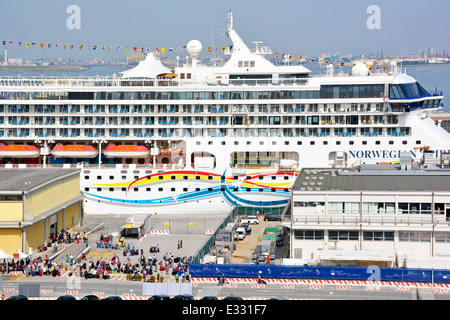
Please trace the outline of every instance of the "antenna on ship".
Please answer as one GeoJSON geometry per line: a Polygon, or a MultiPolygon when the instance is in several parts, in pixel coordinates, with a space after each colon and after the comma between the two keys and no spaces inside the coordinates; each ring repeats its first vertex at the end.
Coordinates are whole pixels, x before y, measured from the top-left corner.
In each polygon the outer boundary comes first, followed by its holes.
{"type": "Polygon", "coordinates": [[[233,14],[230,8],[230,10],[227,11],[227,26],[228,32],[234,29],[234,19],[233,14]]]}
{"type": "Polygon", "coordinates": [[[215,57],[215,52],[214,47],[215,49],[214,41],[213,32],[211,22],[210,24],[211,36],[212,40],[212,44],[213,60],[215,64],[216,55],[215,57]]]}

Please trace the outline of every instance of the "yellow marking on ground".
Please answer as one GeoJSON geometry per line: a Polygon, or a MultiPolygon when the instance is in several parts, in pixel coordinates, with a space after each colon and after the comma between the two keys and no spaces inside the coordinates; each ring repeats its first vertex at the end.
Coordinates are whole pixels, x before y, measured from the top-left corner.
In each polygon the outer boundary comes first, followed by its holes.
{"type": "Polygon", "coordinates": [[[26,279],[26,276],[23,274],[17,274],[19,275],[14,275],[11,279],[4,281],[7,282],[13,282],[22,281],[26,279]]]}
{"type": "Polygon", "coordinates": [[[208,219],[209,221],[209,218],[205,219],[205,221],[193,232],[195,233],[205,224],[208,219]]]}

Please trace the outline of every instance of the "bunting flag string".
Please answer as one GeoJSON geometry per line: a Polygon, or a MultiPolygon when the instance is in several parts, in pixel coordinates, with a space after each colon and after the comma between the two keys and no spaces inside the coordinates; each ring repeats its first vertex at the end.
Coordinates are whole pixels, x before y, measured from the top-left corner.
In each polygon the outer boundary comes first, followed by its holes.
{"type": "MultiPolygon", "coordinates": [[[[86,45],[81,44],[77,45],[69,44],[60,44],[60,48],[64,50],[68,47],[69,49],[73,49],[78,46],[79,50],[85,49],[91,50],[97,50],[97,48],[101,48],[103,50],[107,49],[108,51],[112,51],[113,46],[109,45],[110,46],[100,45],[102,46],[94,45],[86,45]]],[[[148,47],[128,46],[117,46],[115,51],[119,51],[122,49],[127,51],[132,50],[136,52],[149,52],[152,50],[148,47]]],[[[31,46],[39,45],[41,49],[47,48],[49,49],[54,48],[58,48],[58,44],[28,42],[24,42],[27,49],[31,46]]],[[[156,52],[161,53],[174,52],[174,47],[165,48],[167,47],[156,47],[156,52]]],[[[22,45],[22,41],[17,42],[4,40],[1,43],[5,46],[17,43],[19,47],[22,45]]],[[[212,46],[208,48],[208,52],[218,51],[218,46],[212,47],[212,46]]],[[[226,46],[222,46],[223,53],[227,48],[226,46]]],[[[184,49],[188,47],[186,45],[181,48],[176,49],[184,49]]],[[[233,46],[228,47],[231,50],[233,46]]]]}
{"type": "MultiPolygon", "coordinates": [[[[71,50],[78,46],[79,50],[87,49],[88,51],[100,49],[104,52],[106,48],[111,53],[113,46],[111,45],[106,46],[104,45],[88,45],[86,46],[82,44],[77,45],[69,44],[60,44],[29,42],[6,40],[2,40],[1,43],[4,46],[16,45],[22,48],[22,42],[25,48],[29,48],[38,45],[42,49],[46,48],[50,49],[55,48],[61,48],[65,51],[68,45],[71,50]]],[[[329,64],[334,62],[341,67],[351,65],[347,62],[342,62],[339,58],[337,61],[333,58],[330,60],[326,60],[323,58],[310,58],[298,55],[298,62],[304,62],[309,61],[329,64]]],[[[148,53],[152,51],[149,47],[127,46],[114,46],[117,53],[121,50],[138,52],[143,53],[148,53]]],[[[210,46],[207,49],[209,53],[218,51],[219,47],[222,52],[227,53],[232,52],[233,48],[233,45],[229,46],[220,46],[222,47],[210,46]]],[[[170,47],[156,47],[156,52],[164,54],[168,51],[170,53],[174,52],[174,48],[170,47]]],[[[275,57],[279,58],[292,60],[293,56],[289,54],[282,54],[279,52],[275,52],[275,57]]],[[[387,70],[387,66],[376,66],[376,71],[382,70],[383,72],[387,70]]],[[[185,44],[184,46],[176,48],[178,50],[182,50],[188,48],[185,44]]],[[[223,36],[225,37],[229,37],[228,33],[224,31],[223,36]]],[[[368,70],[372,70],[372,66],[368,66],[368,70]]],[[[337,55],[333,53],[334,58],[337,55]]]]}

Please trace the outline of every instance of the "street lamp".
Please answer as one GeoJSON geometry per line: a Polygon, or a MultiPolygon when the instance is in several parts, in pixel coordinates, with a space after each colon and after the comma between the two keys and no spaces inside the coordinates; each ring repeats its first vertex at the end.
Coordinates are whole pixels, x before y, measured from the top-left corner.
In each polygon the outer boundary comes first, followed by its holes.
{"type": "Polygon", "coordinates": [[[98,143],[99,156],[98,163],[98,167],[100,170],[101,166],[101,162],[102,164],[101,157],[101,145],[102,143],[106,143],[108,142],[104,139],[99,140],[95,139],[94,138],[93,143],[98,143]]]}

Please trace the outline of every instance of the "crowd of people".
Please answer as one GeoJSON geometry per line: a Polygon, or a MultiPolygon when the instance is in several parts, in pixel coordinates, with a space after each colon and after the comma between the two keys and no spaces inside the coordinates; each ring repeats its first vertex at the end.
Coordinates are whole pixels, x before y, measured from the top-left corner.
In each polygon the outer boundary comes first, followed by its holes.
{"type": "MultiPolygon", "coordinates": [[[[94,260],[92,255],[88,258],[81,253],[80,259],[76,259],[73,255],[69,255],[53,260],[49,259],[47,253],[43,256],[38,256],[32,259],[28,258],[17,261],[9,261],[7,267],[4,263],[1,268],[2,273],[14,271],[22,272],[28,276],[51,276],[55,277],[67,272],[69,276],[73,275],[90,279],[110,279],[111,275],[120,273],[129,275],[128,279],[134,279],[145,280],[154,275],[158,279],[165,277],[173,276],[176,282],[182,282],[189,281],[189,270],[188,266],[194,257],[189,256],[181,257],[176,257],[171,253],[166,253],[158,260],[155,253],[159,253],[159,244],[150,247],[148,256],[145,256],[144,249],[137,249],[129,244],[127,246],[124,239],[120,238],[118,243],[113,244],[113,238],[101,235],[97,243],[110,248],[118,248],[115,246],[123,246],[124,249],[123,254],[122,261],[116,253],[109,259],[94,260]],[[138,256],[137,263],[135,258],[132,256],[138,256]]],[[[86,234],[72,233],[72,234],[62,229],[61,233],[53,234],[50,240],[51,244],[55,244],[59,241],[70,242],[88,241],[86,234]]],[[[178,242],[178,249],[180,249],[180,242],[178,242]]]]}

